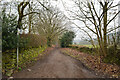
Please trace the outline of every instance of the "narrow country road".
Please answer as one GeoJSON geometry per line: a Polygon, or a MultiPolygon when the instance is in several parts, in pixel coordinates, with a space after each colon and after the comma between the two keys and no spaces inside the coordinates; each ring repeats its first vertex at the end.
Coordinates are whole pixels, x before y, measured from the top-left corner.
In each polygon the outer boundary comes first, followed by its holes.
{"type": "Polygon", "coordinates": [[[52,52],[48,54],[50,55],[45,56],[44,59],[43,59],[39,61],[33,66],[23,70],[15,74],[13,74],[13,77],[16,78],[94,78],[98,77],[96,76],[89,71],[88,69],[84,68],[84,67],[81,62],[69,56],[62,54],[59,49],[53,49],[55,50],[51,51],[52,52]],[[28,70],[29,68],[30,70],[30,71],[28,70]]]}

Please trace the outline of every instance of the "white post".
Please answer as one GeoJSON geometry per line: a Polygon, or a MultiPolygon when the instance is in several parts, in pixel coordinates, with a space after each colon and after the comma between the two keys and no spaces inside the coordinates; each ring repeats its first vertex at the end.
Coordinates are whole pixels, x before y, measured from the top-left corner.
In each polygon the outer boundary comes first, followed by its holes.
{"type": "Polygon", "coordinates": [[[18,39],[19,35],[19,29],[17,29],[17,69],[18,67],[19,55],[19,37],[18,39]]]}

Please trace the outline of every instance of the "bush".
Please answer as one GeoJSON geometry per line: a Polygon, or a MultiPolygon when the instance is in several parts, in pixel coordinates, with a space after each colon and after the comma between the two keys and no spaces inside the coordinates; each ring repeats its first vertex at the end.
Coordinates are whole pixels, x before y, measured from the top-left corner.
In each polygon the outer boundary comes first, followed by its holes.
{"type": "Polygon", "coordinates": [[[75,36],[75,33],[71,31],[65,33],[63,33],[65,34],[61,37],[60,42],[61,47],[68,47],[71,43],[72,45],[72,42],[75,36]]]}
{"type": "Polygon", "coordinates": [[[120,49],[115,49],[114,46],[112,46],[108,48],[108,52],[107,56],[103,59],[104,62],[113,64],[114,63],[120,65],[120,49]]]}
{"type": "Polygon", "coordinates": [[[43,37],[37,34],[21,34],[20,37],[21,35],[21,39],[20,43],[22,44],[21,48],[37,48],[37,47],[46,45],[46,39],[43,37]],[[26,44],[25,45],[25,43],[26,43],[26,44]]]}

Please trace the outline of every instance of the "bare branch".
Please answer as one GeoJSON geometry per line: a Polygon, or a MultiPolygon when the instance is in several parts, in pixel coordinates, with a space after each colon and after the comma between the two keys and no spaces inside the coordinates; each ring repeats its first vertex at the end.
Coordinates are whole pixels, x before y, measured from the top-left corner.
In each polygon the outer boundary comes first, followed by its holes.
{"type": "Polygon", "coordinates": [[[109,33],[119,28],[120,28],[120,26],[117,27],[113,29],[112,27],[111,29],[106,32],[109,33]]]}
{"type": "Polygon", "coordinates": [[[117,12],[114,16],[107,24],[108,25],[113,21],[120,12],[119,10],[118,13],[117,12]]]}

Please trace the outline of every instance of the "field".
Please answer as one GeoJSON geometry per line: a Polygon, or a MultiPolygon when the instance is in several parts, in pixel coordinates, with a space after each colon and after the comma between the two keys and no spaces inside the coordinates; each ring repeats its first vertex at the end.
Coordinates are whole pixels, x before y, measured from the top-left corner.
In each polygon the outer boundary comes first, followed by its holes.
{"type": "Polygon", "coordinates": [[[75,46],[84,47],[93,48],[93,45],[72,45],[75,46]]]}

